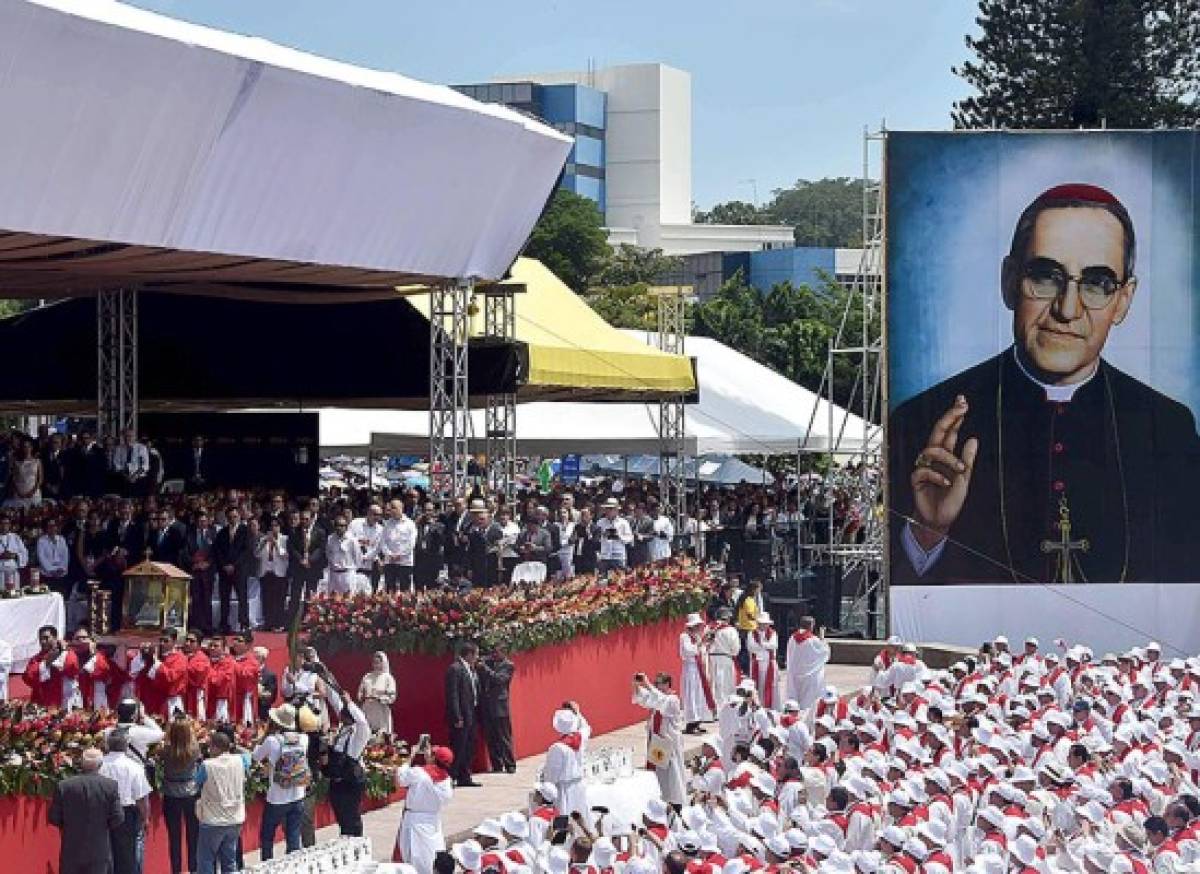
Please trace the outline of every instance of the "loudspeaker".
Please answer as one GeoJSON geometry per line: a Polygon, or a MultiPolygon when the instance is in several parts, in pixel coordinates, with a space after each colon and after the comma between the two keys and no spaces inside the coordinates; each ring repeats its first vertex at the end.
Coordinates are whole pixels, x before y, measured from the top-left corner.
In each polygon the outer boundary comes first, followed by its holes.
{"type": "Polygon", "coordinates": [[[745,540],[743,544],[742,567],[746,580],[767,580],[773,573],[772,551],[772,544],[770,540],[745,540]]]}
{"type": "Polygon", "coordinates": [[[840,628],[843,579],[840,567],[836,565],[820,564],[809,567],[811,575],[803,577],[802,594],[812,605],[813,615],[819,625],[829,629],[840,628]]]}

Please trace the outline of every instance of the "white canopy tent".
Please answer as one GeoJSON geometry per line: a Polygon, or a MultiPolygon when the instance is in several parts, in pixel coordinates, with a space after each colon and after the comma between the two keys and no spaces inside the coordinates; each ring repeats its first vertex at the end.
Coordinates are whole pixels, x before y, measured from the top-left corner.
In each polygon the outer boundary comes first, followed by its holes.
{"type": "Polygon", "coordinates": [[[0,116],[9,120],[0,139],[0,284],[6,296],[59,297],[136,284],[183,292],[297,299],[302,291],[395,293],[395,285],[449,277],[497,279],[507,271],[540,213],[571,148],[571,139],[507,108],[477,103],[447,88],[320,58],[258,39],[193,25],[106,0],[0,0],[0,116]]]}
{"type": "MultiPolygon", "coordinates": [[[[712,339],[695,337],[686,339],[687,354],[697,359],[700,401],[685,408],[689,454],[789,454],[801,447],[811,450],[861,451],[864,440],[874,444],[880,437],[878,425],[867,427],[861,418],[833,406],[833,436],[830,440],[830,405],[816,395],[739,352],[712,339]]],[[[658,450],[656,427],[658,404],[556,402],[519,404],[517,416],[518,452],[529,455],[556,456],[568,453],[656,454],[658,450]]],[[[426,452],[428,416],[422,412],[321,409],[319,439],[324,451],[390,452],[420,454],[426,452]]],[[[474,411],[474,433],[481,436],[471,449],[483,451],[483,412],[474,411]]]]}

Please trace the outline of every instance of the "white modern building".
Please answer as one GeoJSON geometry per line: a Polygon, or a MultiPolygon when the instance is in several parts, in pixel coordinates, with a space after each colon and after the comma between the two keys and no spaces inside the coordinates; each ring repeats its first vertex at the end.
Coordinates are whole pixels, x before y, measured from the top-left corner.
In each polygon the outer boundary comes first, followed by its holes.
{"type": "Polygon", "coordinates": [[[737,226],[692,223],[692,125],[691,74],[662,64],[650,63],[615,66],[593,70],[525,74],[498,78],[487,85],[460,86],[470,96],[525,108],[576,138],[576,149],[569,158],[562,186],[598,200],[613,244],[628,243],[647,248],[661,248],[666,254],[683,255],[705,252],[749,252],[794,245],[791,226],[737,226]]]}

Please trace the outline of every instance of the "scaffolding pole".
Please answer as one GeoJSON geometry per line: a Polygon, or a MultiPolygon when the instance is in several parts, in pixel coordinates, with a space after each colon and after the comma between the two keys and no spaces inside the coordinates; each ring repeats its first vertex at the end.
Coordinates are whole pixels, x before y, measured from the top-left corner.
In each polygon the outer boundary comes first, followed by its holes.
{"type": "MultiPolygon", "coordinates": [[[[660,501],[664,514],[673,521],[677,537],[684,537],[687,521],[686,442],[685,395],[680,394],[660,400],[658,423],[660,501]]],[[[652,288],[652,292],[657,298],[658,344],[661,351],[674,355],[685,355],[686,326],[685,321],[686,297],[691,288],[686,286],[652,288]]]]}
{"type": "Polygon", "coordinates": [[[430,429],[429,472],[431,497],[438,506],[447,507],[456,497],[465,496],[467,489],[469,418],[468,365],[469,310],[475,285],[469,278],[433,286],[430,293],[430,429]]]}
{"type": "Polygon", "coordinates": [[[97,428],[99,437],[119,439],[125,429],[138,429],[138,310],[136,289],[102,290],[97,297],[97,428]]]}
{"type": "Polygon", "coordinates": [[[804,456],[822,458],[827,472],[821,513],[827,525],[826,536],[806,541],[798,525],[797,544],[801,566],[830,565],[830,581],[850,582],[854,587],[839,607],[838,628],[872,637],[885,636],[888,616],[884,555],[886,521],[880,514],[883,484],[882,455],[883,445],[882,404],[885,220],[884,162],[886,130],[863,131],[862,220],[863,251],[835,337],[828,345],[826,367],[818,394],[827,405],[828,440],[813,439],[817,410],[810,420],[808,433],[800,442],[797,454],[798,473],[804,456]],[[849,543],[836,521],[837,495],[843,497],[860,517],[862,535],[849,543]],[[860,443],[848,442],[846,431],[852,413],[862,418],[864,429],[860,443]],[[834,375],[849,370],[854,374],[848,397],[837,396],[834,375]],[[851,324],[856,311],[860,313],[861,325],[851,324]]]}
{"type": "MultiPolygon", "coordinates": [[[[515,497],[517,451],[516,438],[516,393],[489,394],[486,399],[485,423],[486,439],[486,454],[489,488],[494,493],[503,494],[510,499],[515,497]]],[[[515,292],[519,290],[502,282],[484,289],[484,336],[510,345],[516,339],[515,306],[515,292]]]]}

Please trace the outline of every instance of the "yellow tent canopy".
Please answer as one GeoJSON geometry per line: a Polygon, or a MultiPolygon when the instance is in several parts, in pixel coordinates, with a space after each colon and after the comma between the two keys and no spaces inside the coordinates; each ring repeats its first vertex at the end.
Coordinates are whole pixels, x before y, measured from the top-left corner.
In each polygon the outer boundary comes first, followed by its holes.
{"type": "MultiPolygon", "coordinates": [[[[553,273],[536,259],[518,258],[504,283],[522,287],[514,296],[516,339],[528,349],[528,367],[517,394],[520,401],[547,400],[569,396],[571,400],[632,400],[695,393],[697,386],[692,359],[662,352],[609,325],[553,273]]],[[[484,325],[483,304],[479,302],[471,321],[471,337],[482,337],[484,325]]],[[[427,318],[429,310],[428,296],[417,294],[407,298],[427,318]]]]}

